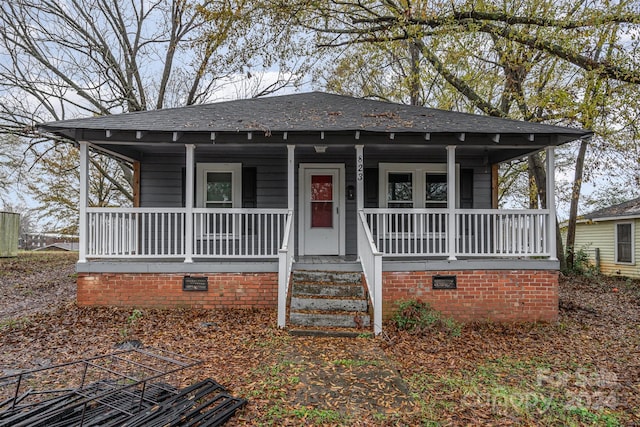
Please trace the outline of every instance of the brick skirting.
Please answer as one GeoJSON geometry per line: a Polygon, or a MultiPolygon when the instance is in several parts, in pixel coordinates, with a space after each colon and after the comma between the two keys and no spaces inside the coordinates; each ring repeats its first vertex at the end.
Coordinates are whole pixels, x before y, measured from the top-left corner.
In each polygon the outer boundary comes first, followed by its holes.
{"type": "Polygon", "coordinates": [[[79,273],[77,281],[77,301],[80,306],[104,306],[151,307],[164,308],[185,307],[210,309],[235,308],[277,308],[278,277],[277,273],[229,273],[201,274],[193,275],[199,277],[208,276],[208,291],[183,291],[182,287],[184,275],[178,274],[132,273],[79,273]]]}
{"type": "MultiPolygon", "coordinates": [[[[521,321],[556,321],[558,314],[558,272],[550,270],[461,270],[457,271],[429,271],[383,272],[383,315],[386,320],[394,313],[397,301],[416,299],[430,303],[436,310],[462,321],[521,321]],[[432,289],[432,278],[436,275],[455,275],[457,280],[457,289],[432,289]]],[[[77,299],[80,306],[101,306],[156,307],[160,308],[183,307],[212,309],[231,308],[277,308],[278,273],[229,273],[197,274],[198,277],[208,276],[208,291],[182,291],[183,274],[153,273],[79,273],[77,281],[77,299]]]]}
{"type": "Polygon", "coordinates": [[[397,307],[395,301],[415,299],[430,303],[432,307],[446,315],[461,321],[555,321],[558,315],[558,272],[546,270],[464,270],[460,271],[433,271],[383,272],[383,318],[388,319],[397,307]],[[455,275],[457,280],[457,289],[432,289],[432,278],[436,275],[455,275]]]}

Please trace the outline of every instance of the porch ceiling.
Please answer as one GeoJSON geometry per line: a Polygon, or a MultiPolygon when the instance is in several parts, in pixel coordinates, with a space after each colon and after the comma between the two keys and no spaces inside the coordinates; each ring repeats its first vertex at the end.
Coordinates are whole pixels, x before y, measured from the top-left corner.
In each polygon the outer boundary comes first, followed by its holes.
{"type": "MultiPolygon", "coordinates": [[[[270,144],[271,148],[280,152],[286,157],[286,143],[296,145],[296,152],[300,153],[306,151],[313,152],[313,145],[327,145],[329,149],[328,153],[343,152],[353,156],[354,151],[353,147],[358,144],[365,144],[365,153],[387,151],[396,153],[406,151],[410,158],[415,159],[416,154],[426,157],[435,158],[446,156],[444,146],[456,144],[453,140],[448,144],[443,143],[417,144],[366,144],[364,140],[356,141],[351,137],[346,144],[330,143],[331,135],[327,135],[325,140],[314,139],[315,143],[310,143],[308,139],[304,141],[296,141],[296,137],[288,141],[270,144]]],[[[531,146],[479,145],[458,145],[456,152],[457,158],[472,157],[479,159],[488,164],[498,163],[508,160],[522,157],[542,149],[548,145],[554,145],[540,141],[535,146],[531,146]]],[[[145,156],[152,154],[172,155],[180,157],[185,155],[184,143],[172,143],[156,144],[140,143],[133,145],[112,144],[100,141],[97,146],[112,152],[136,160],[143,160],[145,156]]],[[[228,147],[236,147],[255,148],[264,147],[264,144],[255,143],[231,144],[199,144],[196,152],[198,156],[213,153],[220,153],[228,147]]]]}
{"type": "Polygon", "coordinates": [[[590,131],[571,128],[383,102],[318,92],[232,101],[186,107],[53,122],[40,125],[39,130],[78,140],[88,141],[133,158],[150,150],[156,152],[160,145],[209,144],[313,144],[342,145],[439,146],[478,147],[489,152],[495,162],[534,152],[546,146],[557,145],[591,135],[590,131]]]}

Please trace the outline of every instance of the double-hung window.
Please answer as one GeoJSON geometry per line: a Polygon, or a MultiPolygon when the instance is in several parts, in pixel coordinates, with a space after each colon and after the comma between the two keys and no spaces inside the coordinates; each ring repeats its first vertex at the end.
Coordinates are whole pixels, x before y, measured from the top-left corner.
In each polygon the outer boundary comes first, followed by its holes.
{"type": "Polygon", "coordinates": [[[616,263],[623,263],[634,264],[634,224],[631,222],[625,222],[615,224],[615,255],[616,263]]]}
{"type": "Polygon", "coordinates": [[[387,180],[386,185],[387,191],[386,198],[388,208],[410,208],[414,207],[414,190],[413,186],[414,174],[413,172],[396,172],[390,171],[387,175],[387,180]]]}
{"type": "MultiPolygon", "coordinates": [[[[379,192],[380,207],[385,208],[446,208],[448,193],[447,164],[425,163],[379,163],[379,170],[380,194],[379,192]]],[[[456,165],[456,175],[459,176],[459,169],[456,165]]]]}
{"type": "Polygon", "coordinates": [[[215,209],[217,211],[201,211],[196,214],[194,225],[196,235],[202,238],[226,238],[237,235],[241,227],[239,214],[224,212],[228,209],[242,207],[242,165],[238,163],[197,163],[196,168],[196,204],[197,208],[215,209]]]}
{"type": "Polygon", "coordinates": [[[220,208],[236,208],[241,207],[242,187],[242,165],[239,163],[198,163],[196,169],[196,205],[199,207],[219,209],[220,208]]]}
{"type": "Polygon", "coordinates": [[[425,172],[425,208],[447,208],[447,194],[448,190],[447,183],[447,177],[446,173],[425,172]]]}
{"type": "MultiPolygon", "coordinates": [[[[447,164],[423,163],[379,163],[379,193],[380,207],[384,208],[403,209],[437,209],[448,208],[448,191],[447,164]]],[[[440,233],[445,230],[446,214],[442,212],[421,213],[416,216],[412,216],[408,213],[394,212],[388,214],[388,220],[385,227],[388,232],[397,233],[440,233]]],[[[455,175],[459,175],[458,166],[455,175]]]]}

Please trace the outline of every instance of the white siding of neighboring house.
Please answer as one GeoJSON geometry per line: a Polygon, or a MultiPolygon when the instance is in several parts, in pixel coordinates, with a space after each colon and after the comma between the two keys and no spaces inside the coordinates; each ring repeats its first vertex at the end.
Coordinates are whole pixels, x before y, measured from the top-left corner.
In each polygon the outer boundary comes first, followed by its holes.
{"type": "Polygon", "coordinates": [[[635,220],[613,221],[606,221],[590,223],[581,223],[577,224],[575,245],[576,251],[582,249],[587,253],[591,262],[594,263],[596,258],[595,256],[596,248],[600,248],[600,270],[603,274],[610,275],[617,275],[629,277],[640,278],[640,218],[635,220]],[[615,224],[618,222],[634,222],[634,264],[620,263],[615,263],[615,224]]]}

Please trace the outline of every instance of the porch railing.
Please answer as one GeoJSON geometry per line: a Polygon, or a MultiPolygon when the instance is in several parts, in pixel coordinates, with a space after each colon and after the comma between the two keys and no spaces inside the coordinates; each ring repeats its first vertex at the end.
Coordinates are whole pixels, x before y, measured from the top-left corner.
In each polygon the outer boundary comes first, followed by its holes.
{"type": "Polygon", "coordinates": [[[87,208],[87,256],[96,258],[105,257],[168,257],[185,256],[185,221],[186,209],[180,208],[87,208]]]}
{"type": "Polygon", "coordinates": [[[456,254],[463,256],[550,256],[549,244],[548,221],[549,210],[456,210],[456,254]]]}
{"type": "Polygon", "coordinates": [[[376,248],[386,256],[449,256],[449,239],[455,239],[455,256],[491,256],[510,257],[533,256],[550,256],[550,250],[548,225],[549,210],[498,210],[458,209],[454,211],[456,228],[450,233],[448,223],[450,212],[446,209],[364,209],[364,214],[376,248]]]}
{"type": "MultiPolygon", "coordinates": [[[[93,258],[165,258],[186,257],[186,220],[187,210],[183,208],[87,208],[87,217],[86,256],[93,258]]],[[[209,258],[276,258],[283,241],[284,230],[289,210],[283,209],[193,209],[193,246],[191,252],[194,257],[209,258]]]]}
{"type": "Polygon", "coordinates": [[[447,241],[447,226],[448,212],[443,209],[365,209],[366,221],[371,231],[373,240],[378,250],[386,255],[410,256],[423,255],[446,255],[448,250],[447,241]]]}
{"type": "Polygon", "coordinates": [[[283,328],[286,326],[286,315],[287,299],[294,258],[294,250],[293,211],[288,211],[283,236],[283,242],[278,254],[279,261],[278,276],[278,327],[283,328]]]}
{"type": "Polygon", "coordinates": [[[367,223],[367,219],[363,211],[359,211],[357,220],[358,228],[358,252],[360,260],[371,297],[371,302],[373,306],[373,315],[374,334],[378,335],[382,330],[382,253],[378,251],[367,223]]]}
{"type": "Polygon", "coordinates": [[[277,257],[283,240],[284,229],[289,212],[285,209],[203,209],[194,209],[194,257],[277,257]]]}

